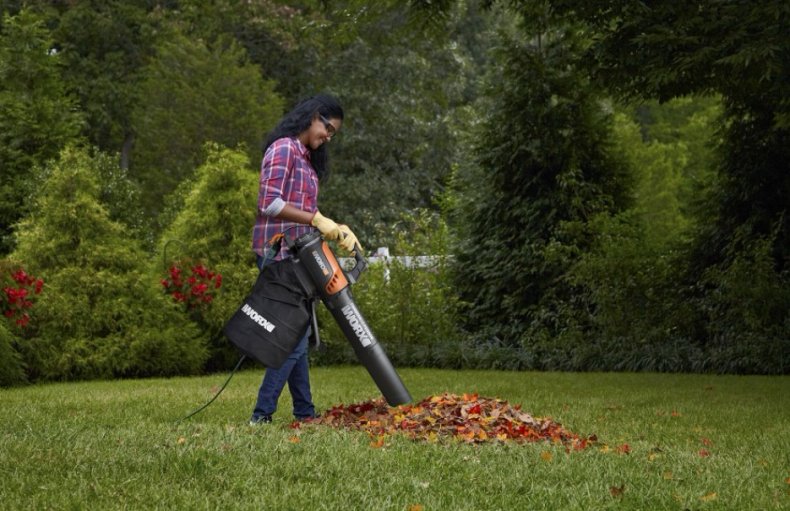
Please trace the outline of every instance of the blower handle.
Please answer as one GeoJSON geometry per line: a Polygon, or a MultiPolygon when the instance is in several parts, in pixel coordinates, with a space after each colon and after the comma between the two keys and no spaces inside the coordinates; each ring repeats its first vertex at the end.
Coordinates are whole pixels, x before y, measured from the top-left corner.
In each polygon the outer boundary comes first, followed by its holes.
{"type": "Polygon", "coordinates": [[[355,262],[355,266],[345,273],[347,278],[351,284],[355,284],[358,280],[361,273],[367,269],[368,265],[367,261],[362,254],[361,246],[357,243],[355,246],[354,254],[355,262]]]}

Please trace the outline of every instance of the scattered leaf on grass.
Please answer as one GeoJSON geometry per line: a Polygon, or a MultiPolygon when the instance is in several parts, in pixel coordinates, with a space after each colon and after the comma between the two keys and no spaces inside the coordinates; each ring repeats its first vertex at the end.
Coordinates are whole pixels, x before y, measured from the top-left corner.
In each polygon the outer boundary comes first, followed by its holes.
{"type": "Polygon", "coordinates": [[[563,444],[567,450],[582,450],[598,440],[595,436],[582,437],[564,428],[552,419],[535,417],[523,411],[519,405],[512,405],[501,399],[481,397],[477,394],[466,393],[461,396],[446,393],[427,397],[417,404],[389,407],[382,398],[349,405],[336,405],[309,423],[341,428],[366,431],[372,438],[398,433],[403,434],[412,439],[433,442],[444,440],[452,440],[475,444],[487,442],[511,442],[518,443],[544,441],[563,444]]]}
{"type": "Polygon", "coordinates": [[[631,450],[629,444],[625,443],[616,448],[616,452],[620,454],[630,454],[631,450]]]}
{"type": "Polygon", "coordinates": [[[706,457],[710,456],[710,452],[707,450],[703,448],[698,451],[699,456],[702,457],[706,457]]]}
{"type": "Polygon", "coordinates": [[[674,477],[672,472],[670,471],[665,471],[662,476],[664,480],[672,480],[674,477]]]}
{"type": "Polygon", "coordinates": [[[552,460],[553,456],[551,452],[549,451],[542,451],[540,454],[541,459],[544,461],[549,462],[552,460]]]}
{"type": "Polygon", "coordinates": [[[785,479],[785,483],[790,484],[790,477],[789,477],[785,479]]]}
{"type": "Polygon", "coordinates": [[[182,445],[186,443],[186,438],[182,436],[177,439],[177,443],[178,445],[182,445]]]}
{"type": "Polygon", "coordinates": [[[700,497],[700,498],[703,502],[707,502],[718,499],[717,498],[717,493],[715,492],[710,492],[700,497]]]}
{"type": "Polygon", "coordinates": [[[701,440],[702,444],[706,446],[707,447],[712,447],[713,444],[711,440],[707,438],[703,437],[701,440]]]}
{"type": "Polygon", "coordinates": [[[420,504],[413,504],[408,506],[407,511],[423,511],[424,509],[424,507],[420,504]]]}
{"type": "Polygon", "coordinates": [[[623,483],[620,487],[615,486],[611,486],[609,489],[610,493],[613,497],[622,497],[623,494],[625,490],[625,484],[623,483]]]}
{"type": "Polygon", "coordinates": [[[301,441],[299,437],[299,436],[294,435],[289,438],[289,442],[292,443],[298,443],[301,441]]]}

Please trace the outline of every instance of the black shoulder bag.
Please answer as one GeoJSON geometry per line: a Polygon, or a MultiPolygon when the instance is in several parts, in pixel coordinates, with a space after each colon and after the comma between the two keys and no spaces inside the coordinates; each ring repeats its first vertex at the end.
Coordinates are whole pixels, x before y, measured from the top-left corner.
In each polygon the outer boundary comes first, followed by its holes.
{"type": "Polygon", "coordinates": [[[301,285],[292,259],[285,259],[264,265],[251,292],[224,327],[224,332],[230,341],[238,350],[267,367],[280,368],[306,332],[311,319],[312,299],[301,285]]]}

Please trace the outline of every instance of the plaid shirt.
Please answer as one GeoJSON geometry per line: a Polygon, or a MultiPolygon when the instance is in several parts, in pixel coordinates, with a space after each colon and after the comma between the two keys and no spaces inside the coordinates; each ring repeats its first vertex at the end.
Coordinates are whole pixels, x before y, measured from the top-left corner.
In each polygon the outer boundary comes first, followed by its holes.
{"type": "MultiPolygon", "coordinates": [[[[268,243],[272,237],[287,230],[288,237],[297,238],[310,230],[311,226],[275,218],[286,204],[311,213],[317,211],[318,177],[310,162],[310,151],[295,137],[279,138],[267,148],[263,158],[259,186],[256,223],[253,229],[253,251],[264,258],[268,249],[268,243]]],[[[281,250],[275,257],[276,261],[289,256],[284,243],[281,250]]]]}

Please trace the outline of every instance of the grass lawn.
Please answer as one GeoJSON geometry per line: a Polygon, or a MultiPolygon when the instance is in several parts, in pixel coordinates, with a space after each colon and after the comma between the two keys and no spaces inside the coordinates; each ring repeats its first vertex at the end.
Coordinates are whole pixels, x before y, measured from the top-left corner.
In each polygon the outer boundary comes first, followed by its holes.
{"type": "MultiPolygon", "coordinates": [[[[329,509],[336,510],[639,509],[728,509],[739,510],[790,509],[790,377],[776,377],[595,373],[553,373],[403,369],[399,371],[415,400],[444,392],[502,398],[537,417],[551,417],[579,435],[597,435],[598,442],[584,451],[566,453],[561,444],[430,444],[392,435],[379,448],[366,434],[318,426],[290,429],[290,397],[285,391],[273,425],[249,427],[247,421],[263,371],[249,370],[237,374],[223,394],[206,410],[185,422],[176,421],[208,400],[225,380],[225,374],[203,377],[50,384],[0,391],[0,509],[329,509]]],[[[379,395],[363,367],[312,369],[314,397],[319,409],[367,400],[379,395]]]]}

